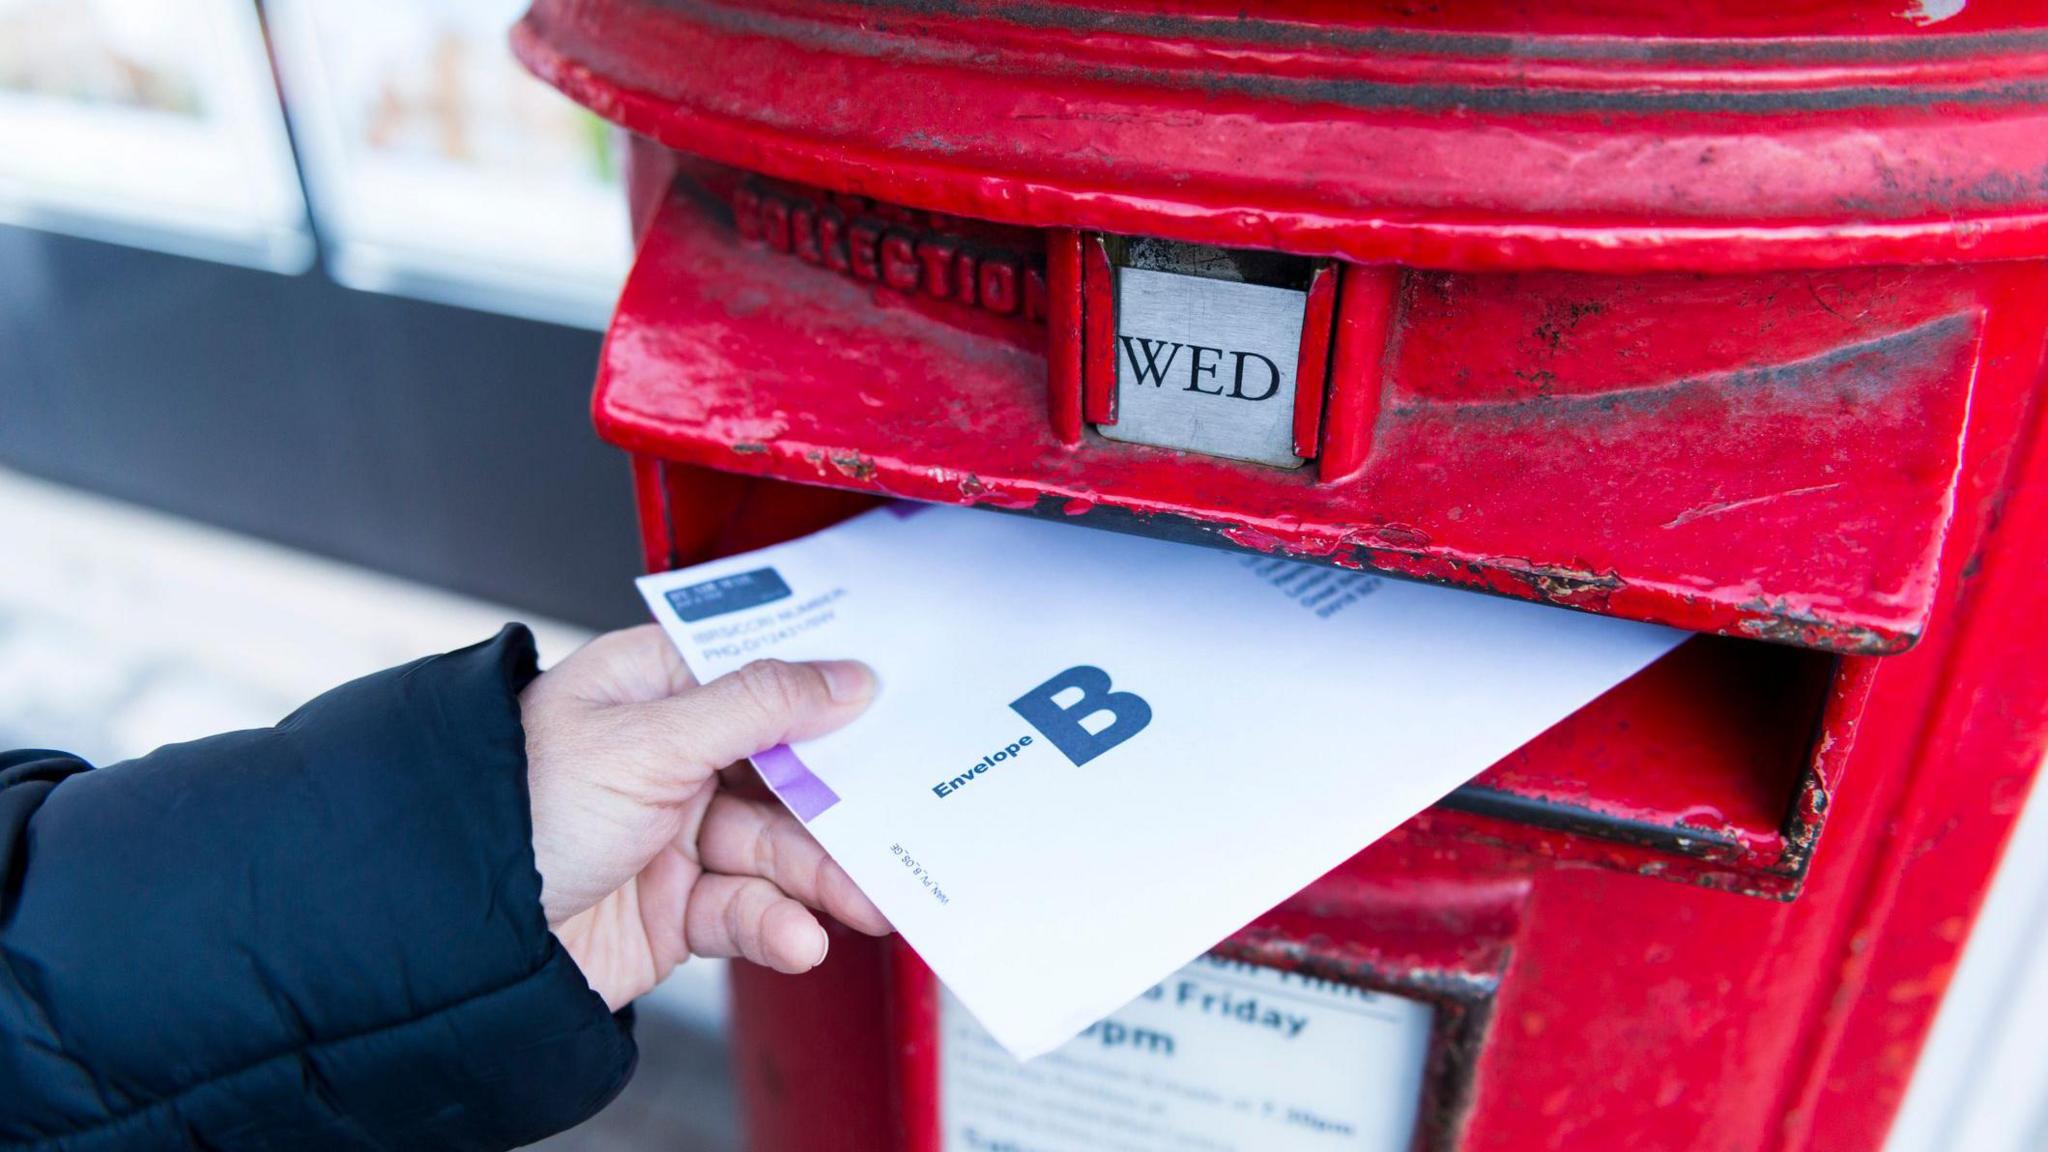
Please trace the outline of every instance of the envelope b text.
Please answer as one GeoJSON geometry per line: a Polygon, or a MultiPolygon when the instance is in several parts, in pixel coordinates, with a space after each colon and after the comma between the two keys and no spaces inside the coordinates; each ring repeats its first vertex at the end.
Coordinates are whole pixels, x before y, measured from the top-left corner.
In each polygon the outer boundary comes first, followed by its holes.
{"type": "Polygon", "coordinates": [[[1147,701],[1133,692],[1112,690],[1110,675],[1096,666],[1084,665],[1067,669],[1014,700],[1009,706],[1076,766],[1084,765],[1138,734],[1151,723],[1152,711],[1147,701]],[[1107,715],[1107,724],[1098,720],[1107,715]]]}

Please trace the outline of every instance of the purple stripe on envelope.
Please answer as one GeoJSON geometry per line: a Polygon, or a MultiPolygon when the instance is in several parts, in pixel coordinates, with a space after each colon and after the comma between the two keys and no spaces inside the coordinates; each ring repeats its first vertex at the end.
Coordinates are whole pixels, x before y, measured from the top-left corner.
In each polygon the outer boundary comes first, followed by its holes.
{"type": "Polygon", "coordinates": [[[808,822],[840,801],[839,797],[786,745],[779,745],[753,756],[752,761],[768,785],[801,821],[808,822]]]}

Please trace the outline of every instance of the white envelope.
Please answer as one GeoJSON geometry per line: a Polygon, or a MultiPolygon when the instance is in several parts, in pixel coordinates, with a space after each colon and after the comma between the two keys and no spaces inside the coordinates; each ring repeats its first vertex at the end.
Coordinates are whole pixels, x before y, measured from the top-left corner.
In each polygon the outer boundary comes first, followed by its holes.
{"type": "Polygon", "coordinates": [[[790,543],[640,580],[642,593],[698,678],[711,679],[755,659],[862,658],[876,669],[883,688],[868,714],[831,736],[754,758],[769,784],[993,1037],[1021,1059],[1052,1050],[1678,643],[1684,632],[1441,588],[981,511],[896,504],[790,543]]]}

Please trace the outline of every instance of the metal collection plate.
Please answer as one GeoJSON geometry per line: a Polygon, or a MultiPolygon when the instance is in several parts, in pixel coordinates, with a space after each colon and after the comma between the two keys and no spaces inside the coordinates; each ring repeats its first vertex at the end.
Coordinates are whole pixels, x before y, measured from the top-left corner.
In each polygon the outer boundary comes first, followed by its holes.
{"type": "Polygon", "coordinates": [[[1097,428],[1105,438],[1173,448],[1287,468],[1299,467],[1304,461],[1294,453],[1292,435],[1297,371],[1307,294],[1299,289],[1128,266],[1117,269],[1116,349],[1117,421],[1097,428]]]}

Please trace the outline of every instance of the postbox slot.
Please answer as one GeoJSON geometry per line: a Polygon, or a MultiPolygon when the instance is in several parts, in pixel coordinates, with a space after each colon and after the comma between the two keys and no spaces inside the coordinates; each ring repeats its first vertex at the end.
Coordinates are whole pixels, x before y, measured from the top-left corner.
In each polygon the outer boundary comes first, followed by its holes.
{"type": "MultiPolygon", "coordinates": [[[[878,496],[972,504],[1106,528],[1420,578],[1587,610],[1771,640],[1703,639],[1688,645],[1492,770],[1428,817],[1475,837],[1516,839],[1533,847],[1780,897],[1797,891],[1826,800],[1819,748],[1845,749],[1854,717],[1853,668],[1830,652],[1890,652],[1912,637],[1947,513],[1978,330],[1967,269],[1896,270],[1811,277],[1488,277],[1344,268],[1330,372],[1378,364],[1371,429],[1324,427],[1324,449],[1346,434],[1371,446],[1352,480],[1101,438],[1075,415],[1073,441],[1054,428],[1056,363],[1084,318],[1060,296],[1075,271],[1014,256],[1021,277],[1046,268],[1047,307],[996,314],[961,295],[959,254],[1017,253],[1019,236],[844,198],[770,210],[743,173],[680,178],[649,227],[605,349],[596,408],[602,432],[644,458],[643,491],[666,492],[674,561],[731,543],[735,510],[776,505],[774,480],[844,490],[851,508],[878,496]],[[888,220],[878,239],[905,269],[921,249],[951,244],[951,285],[894,285],[850,247],[854,220],[888,220]],[[1713,321],[1713,337],[1670,349],[1646,337],[1675,305],[1713,321]],[[807,220],[817,244],[771,237],[781,223],[741,224],[748,213],[807,220]],[[1651,349],[1666,385],[1624,383],[1651,349]],[[1377,328],[1358,320],[1362,300],[1388,320],[1377,328]],[[1531,355],[1554,367],[1530,379],[1531,355]]],[[[1357,416],[1331,398],[1325,423],[1357,416]]],[[[1335,380],[1336,395],[1361,396],[1356,380],[1335,380]]]]}
{"type": "Polygon", "coordinates": [[[1609,845],[1609,863],[1640,865],[1648,852],[1675,858],[1663,868],[1711,885],[1784,898],[1797,892],[1819,820],[1810,803],[1827,770],[1822,758],[1841,754],[1820,737],[1844,721],[1829,715],[1830,703],[1841,690],[1839,660],[1824,654],[1719,637],[1696,637],[1511,754],[1441,803],[1443,809],[1516,825],[1515,838],[1536,849],[1602,853],[1593,843],[1609,845]]]}
{"type": "MultiPolygon", "coordinates": [[[[1875,660],[1704,634],[1693,638],[1510,754],[1412,822],[1462,838],[1516,846],[1542,857],[1568,857],[1773,898],[1789,898],[1798,892],[1859,716],[1862,684],[1875,660]]],[[[643,461],[654,507],[682,510],[665,529],[672,546],[654,561],[657,567],[779,542],[859,513],[874,503],[858,493],[815,489],[643,461]]],[[[1338,751],[1374,771],[1372,733],[1362,732],[1354,746],[1338,751]]]]}
{"type": "Polygon", "coordinates": [[[647,230],[602,363],[595,416],[611,440],[677,462],[894,497],[993,506],[1161,536],[1430,580],[1590,611],[1837,652],[1886,655],[1913,644],[1929,612],[1992,283],[1981,269],[1944,267],[1734,276],[1443,273],[1341,264],[1316,273],[1335,295],[1327,403],[1297,411],[1290,456],[1316,465],[1291,469],[1112,439],[1083,419],[1081,358],[1099,317],[1083,309],[1087,234],[997,227],[759,182],[741,173],[696,164],[683,171],[647,230]]]}

